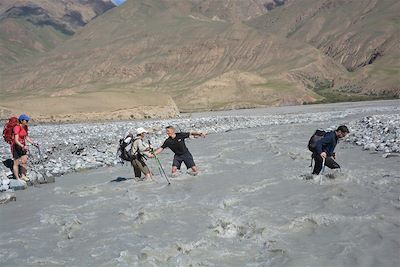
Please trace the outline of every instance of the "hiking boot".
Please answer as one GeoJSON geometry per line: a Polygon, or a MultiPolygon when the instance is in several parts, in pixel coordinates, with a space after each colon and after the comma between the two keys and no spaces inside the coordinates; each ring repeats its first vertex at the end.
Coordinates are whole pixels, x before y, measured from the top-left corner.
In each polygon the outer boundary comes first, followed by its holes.
{"type": "Polygon", "coordinates": [[[27,176],[23,175],[19,178],[22,180],[26,182],[30,181],[30,180],[27,176]]]}
{"type": "Polygon", "coordinates": [[[172,173],[171,176],[171,178],[175,178],[179,176],[180,175],[176,172],[177,173],[172,173]]]}

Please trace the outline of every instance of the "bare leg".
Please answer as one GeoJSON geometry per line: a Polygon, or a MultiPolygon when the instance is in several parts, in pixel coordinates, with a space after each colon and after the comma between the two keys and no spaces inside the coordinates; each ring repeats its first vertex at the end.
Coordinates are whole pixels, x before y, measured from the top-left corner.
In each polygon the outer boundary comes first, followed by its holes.
{"type": "Polygon", "coordinates": [[[172,177],[176,177],[177,175],[177,166],[172,166],[172,171],[171,172],[172,174],[171,175],[172,177]]]}
{"type": "Polygon", "coordinates": [[[147,168],[147,164],[146,167],[143,169],[145,169],[144,171],[145,179],[149,181],[153,181],[152,173],[148,167],[147,168]]]}
{"type": "Polygon", "coordinates": [[[197,166],[192,166],[191,168],[194,173],[197,173],[197,166]]]}
{"type": "Polygon", "coordinates": [[[13,172],[16,179],[20,179],[19,172],[19,164],[20,158],[18,159],[13,160],[13,172]]]}
{"type": "Polygon", "coordinates": [[[190,175],[195,176],[198,174],[198,170],[196,166],[195,165],[190,168],[191,170],[190,172],[188,169],[187,173],[190,175]]]}
{"type": "Polygon", "coordinates": [[[145,179],[148,180],[153,180],[151,173],[147,173],[146,175],[145,173],[145,179]]]}
{"type": "Polygon", "coordinates": [[[22,172],[22,176],[25,176],[26,178],[27,170],[27,165],[28,157],[29,156],[25,155],[21,157],[21,162],[22,172]]]}

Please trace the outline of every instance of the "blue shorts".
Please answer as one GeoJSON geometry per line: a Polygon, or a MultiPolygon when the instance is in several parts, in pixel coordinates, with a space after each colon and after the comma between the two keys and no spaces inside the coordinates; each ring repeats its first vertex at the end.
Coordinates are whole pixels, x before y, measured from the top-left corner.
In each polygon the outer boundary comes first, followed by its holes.
{"type": "Polygon", "coordinates": [[[190,152],[189,154],[189,152],[182,155],[176,155],[175,153],[172,166],[176,166],[179,170],[183,161],[184,163],[187,168],[187,169],[191,168],[196,165],[195,164],[193,157],[190,152]]]}

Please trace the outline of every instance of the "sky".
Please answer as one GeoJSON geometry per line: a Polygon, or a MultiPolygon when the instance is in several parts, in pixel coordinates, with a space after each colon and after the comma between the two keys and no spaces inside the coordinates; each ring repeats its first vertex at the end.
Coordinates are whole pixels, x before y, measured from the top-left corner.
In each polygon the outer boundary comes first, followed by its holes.
{"type": "Polygon", "coordinates": [[[126,0],[112,0],[113,3],[118,6],[124,3],[126,0]]]}

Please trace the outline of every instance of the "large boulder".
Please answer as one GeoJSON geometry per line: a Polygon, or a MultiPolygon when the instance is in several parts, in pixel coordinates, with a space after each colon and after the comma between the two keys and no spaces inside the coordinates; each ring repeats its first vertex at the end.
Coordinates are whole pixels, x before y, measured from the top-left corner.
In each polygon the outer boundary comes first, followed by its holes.
{"type": "Polygon", "coordinates": [[[23,190],[27,188],[27,184],[26,182],[22,180],[10,179],[9,188],[15,190],[23,190]]]}

